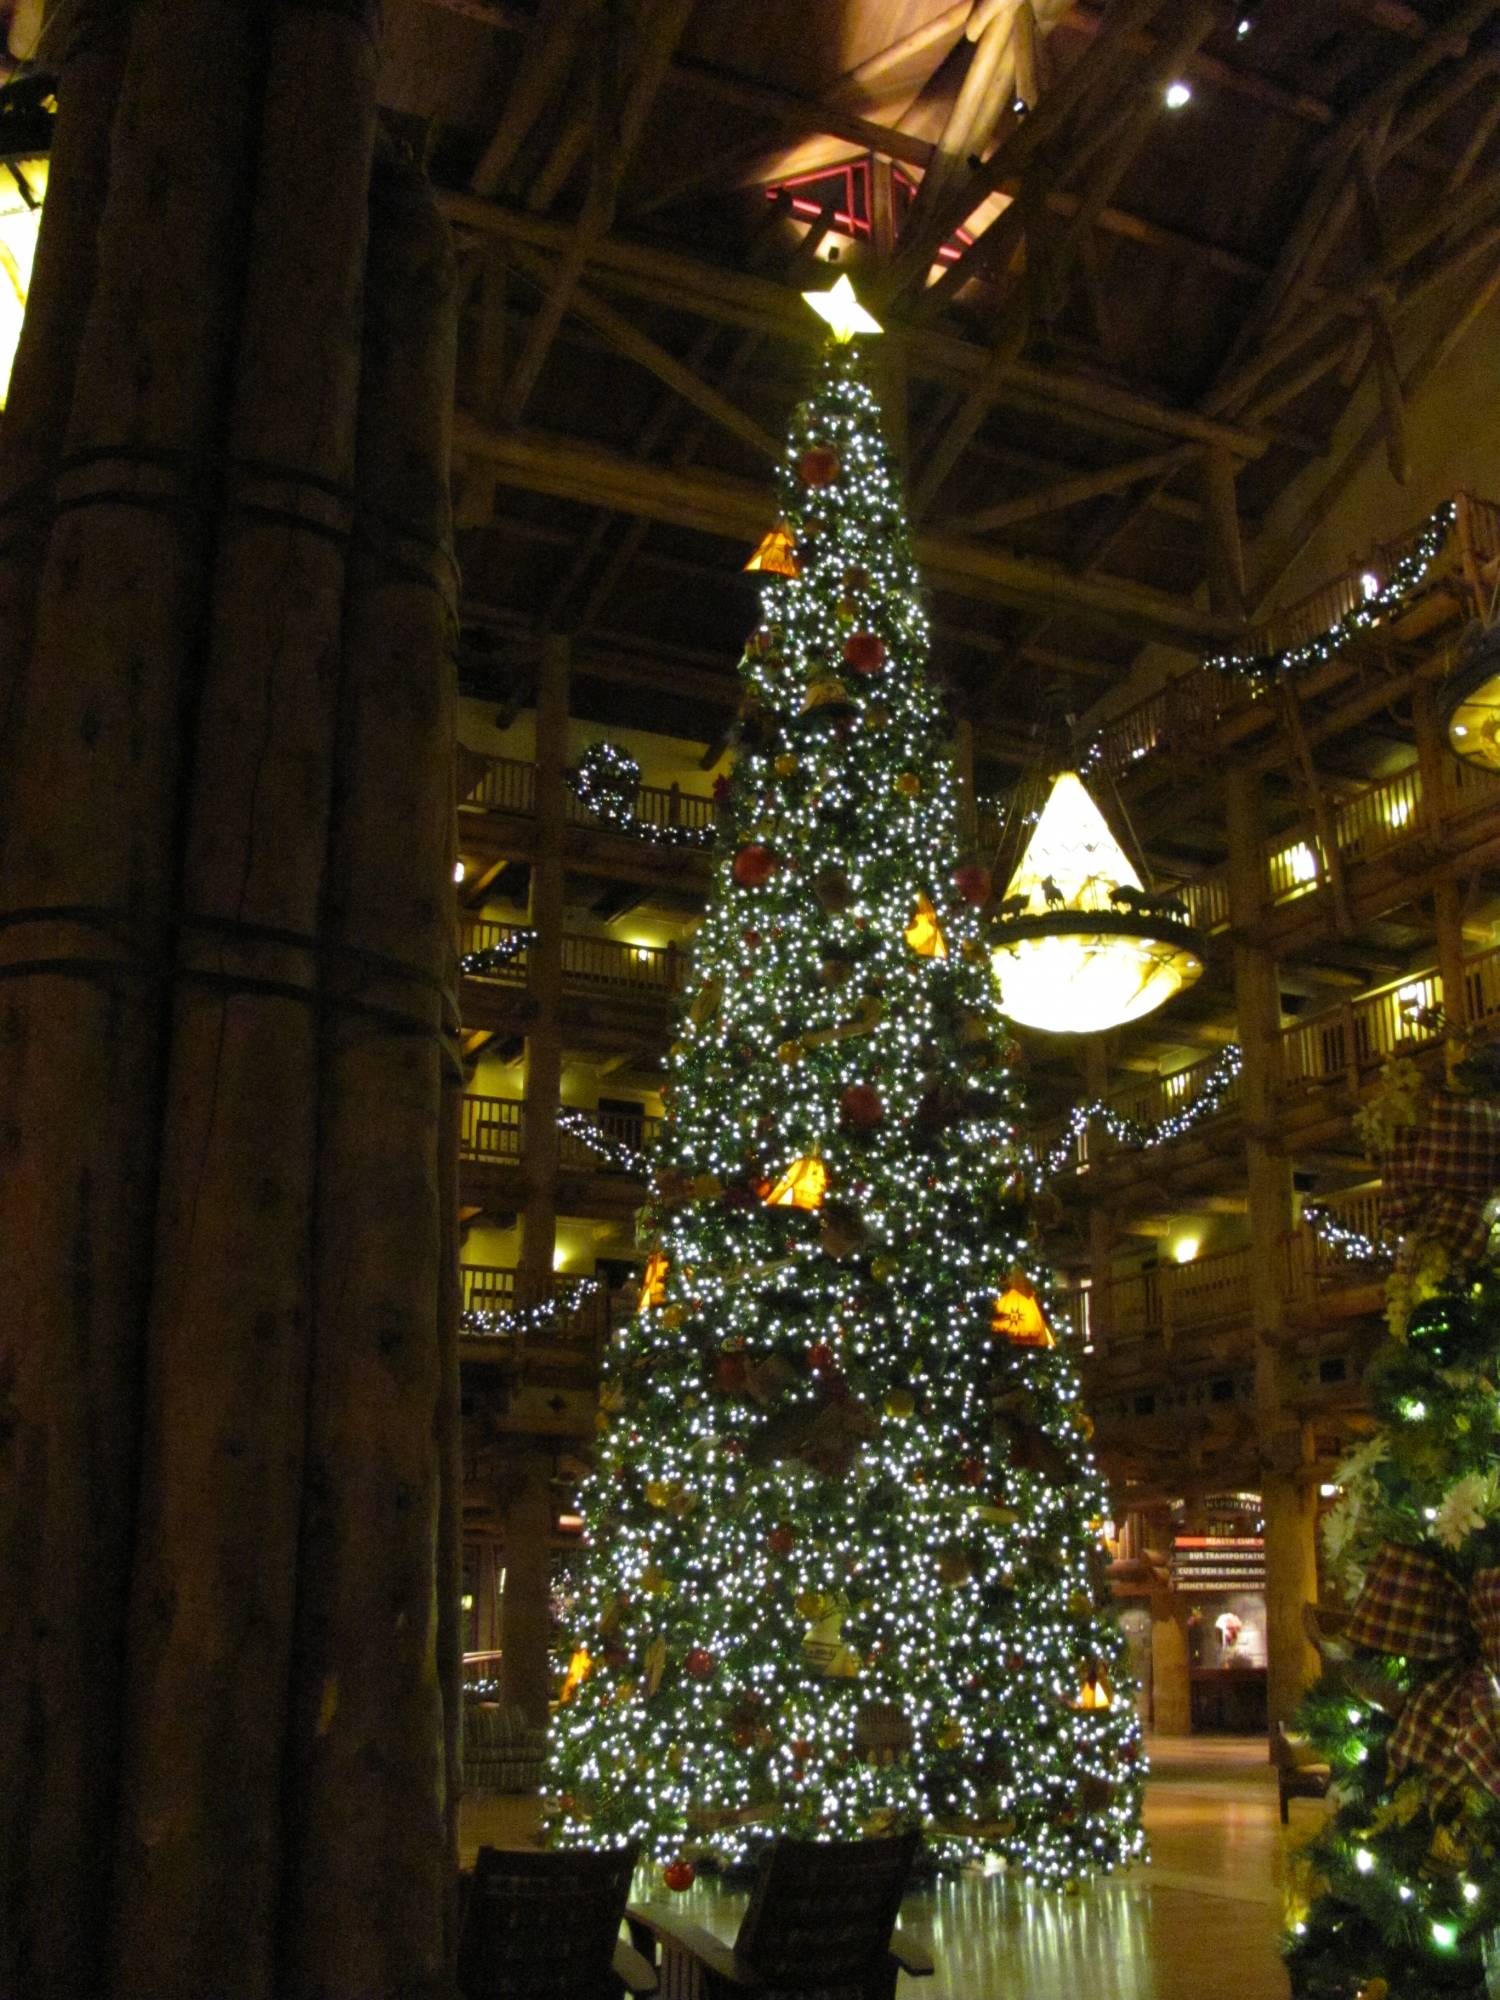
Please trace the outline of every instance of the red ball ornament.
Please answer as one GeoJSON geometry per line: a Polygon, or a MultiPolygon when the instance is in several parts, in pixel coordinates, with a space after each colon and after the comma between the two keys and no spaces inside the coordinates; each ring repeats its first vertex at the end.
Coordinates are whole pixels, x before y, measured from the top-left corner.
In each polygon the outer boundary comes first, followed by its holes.
{"type": "Polygon", "coordinates": [[[793,1754],[799,1761],[805,1761],[811,1758],[814,1753],[815,1745],[810,1739],[795,1739],[790,1746],[793,1754]]]}
{"type": "Polygon", "coordinates": [[[708,1650],[701,1648],[691,1648],[684,1657],[684,1669],[690,1677],[701,1681],[710,1678],[714,1671],[714,1657],[708,1650]]]}
{"type": "Polygon", "coordinates": [[[808,1366],[815,1371],[824,1371],[832,1369],[835,1365],[836,1358],[832,1348],[827,1342],[817,1342],[808,1347],[807,1354],[808,1366]]]}
{"type": "Polygon", "coordinates": [[[856,1083],[847,1086],[841,1094],[840,1107],[844,1118],[857,1129],[871,1129],[881,1121],[884,1110],[883,1101],[878,1091],[872,1085],[856,1083]]]}
{"type": "Polygon", "coordinates": [[[845,664],[855,671],[867,675],[877,672],[885,663],[887,649],[882,639],[876,634],[866,631],[858,631],[850,634],[844,641],[843,656],[845,664]]]}
{"type": "Polygon", "coordinates": [[[980,1458],[970,1457],[961,1461],[958,1470],[963,1482],[971,1486],[978,1486],[983,1480],[985,1472],[984,1462],[980,1458]]]}
{"type": "Polygon", "coordinates": [[[830,445],[817,444],[809,447],[800,454],[796,466],[797,476],[802,483],[814,489],[830,486],[839,476],[842,467],[839,455],[830,445]]]}
{"type": "Polygon", "coordinates": [[[752,950],[756,949],[762,941],[760,931],[752,927],[745,929],[742,933],[742,940],[747,947],[752,950]]]}
{"type": "Polygon", "coordinates": [[[734,1354],[720,1356],[715,1369],[715,1386],[721,1393],[738,1393],[747,1386],[748,1377],[746,1364],[742,1355],[734,1354]]]}
{"type": "Polygon", "coordinates": [[[663,1868],[662,1875],[663,1882],[668,1889],[680,1892],[691,1888],[696,1878],[696,1872],[692,1864],[684,1859],[678,1859],[669,1863],[663,1868]]]}
{"type": "Polygon", "coordinates": [[[796,1539],[794,1530],[789,1525],[779,1524],[768,1531],[767,1542],[771,1552],[781,1557],[790,1554],[795,1546],[796,1539]]]}
{"type": "Polygon", "coordinates": [[[738,850],[732,864],[732,876],[737,885],[751,888],[763,886],[777,870],[777,859],[771,849],[760,843],[753,843],[738,850]]]}
{"type": "Polygon", "coordinates": [[[989,901],[993,893],[993,879],[989,870],[977,864],[966,864],[955,870],[954,883],[960,897],[966,902],[976,907],[981,907],[989,901]]]}

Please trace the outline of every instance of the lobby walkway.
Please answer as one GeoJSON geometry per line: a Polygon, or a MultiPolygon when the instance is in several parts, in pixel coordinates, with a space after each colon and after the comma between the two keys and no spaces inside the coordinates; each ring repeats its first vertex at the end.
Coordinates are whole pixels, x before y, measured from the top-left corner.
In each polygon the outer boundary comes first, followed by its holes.
{"type": "MultiPolygon", "coordinates": [[[[1288,1985],[1278,1957],[1282,1867],[1287,1841],[1278,1824],[1275,1783],[1262,1739],[1155,1739],[1145,1809],[1152,1860],[1074,1897],[1030,1891],[999,1876],[968,1875],[913,1892],[903,1909],[902,1926],[930,1942],[939,1965],[936,1979],[900,1981],[900,2000],[1201,2000],[1220,1992],[1242,2000],[1287,2000],[1288,1985]]],[[[506,1843],[523,1838],[530,1816],[529,1802],[496,1799],[465,1802],[462,1828],[465,1865],[480,1839],[506,1843]]],[[[732,1937],[745,1897],[709,1878],[670,1904],[722,1936],[732,1937]]],[[[1325,1809],[1319,1802],[1293,1800],[1291,1840],[1306,1836],[1325,1809]]]]}

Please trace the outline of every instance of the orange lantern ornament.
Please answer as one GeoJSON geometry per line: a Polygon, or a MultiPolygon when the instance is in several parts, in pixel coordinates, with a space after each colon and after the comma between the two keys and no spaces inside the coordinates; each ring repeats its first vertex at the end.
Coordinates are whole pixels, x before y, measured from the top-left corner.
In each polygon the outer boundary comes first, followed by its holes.
{"type": "Polygon", "coordinates": [[[744,567],[747,572],[762,572],[796,579],[801,573],[790,532],[784,521],[779,523],[765,535],[744,567]]]}
{"type": "Polygon", "coordinates": [[[661,1305],[664,1299],[665,1280],[669,1270],[669,1263],[663,1252],[658,1250],[651,1253],[645,1268],[638,1300],[638,1311],[661,1305]]]}
{"type": "Polygon", "coordinates": [[[766,1190],[762,1197],[764,1204],[770,1206],[789,1206],[810,1211],[822,1207],[828,1184],[829,1176],[823,1161],[815,1155],[796,1158],[766,1190]]]}
{"type": "Polygon", "coordinates": [[[1002,1336],[1015,1345],[1040,1348],[1053,1348],[1055,1340],[1036,1297],[1035,1290],[1020,1271],[1012,1271],[1006,1289],[995,1301],[991,1330],[993,1335],[1002,1336]]]}
{"type": "Polygon", "coordinates": [[[917,956],[933,958],[947,958],[947,950],[945,938],[938,923],[934,907],[926,896],[919,894],[914,915],[904,934],[905,941],[917,956]]]}
{"type": "Polygon", "coordinates": [[[560,1692],[559,1699],[561,1703],[567,1703],[592,1672],[592,1660],[586,1649],[580,1645],[572,1655],[560,1692]]]}
{"type": "Polygon", "coordinates": [[[1086,1667],[1082,1686],[1075,1707],[1082,1712],[1100,1712],[1109,1710],[1113,1704],[1113,1695],[1101,1664],[1095,1659],[1086,1667]]]}

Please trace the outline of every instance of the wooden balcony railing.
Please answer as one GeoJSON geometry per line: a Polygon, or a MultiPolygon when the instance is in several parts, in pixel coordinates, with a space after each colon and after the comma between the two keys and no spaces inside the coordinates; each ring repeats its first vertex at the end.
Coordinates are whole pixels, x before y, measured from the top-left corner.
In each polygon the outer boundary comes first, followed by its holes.
{"type": "MultiPolygon", "coordinates": [[[[528,816],[536,811],[536,766],[528,760],[488,756],[465,748],[464,759],[465,776],[479,773],[460,803],[460,811],[491,811],[528,816]]],[[[715,824],[716,805],[710,795],[683,791],[680,786],[663,787],[640,785],[633,800],[637,820],[662,829],[710,830],[715,824]]],[[[607,824],[570,790],[567,799],[567,815],[571,824],[598,828],[607,824]]]]}
{"type": "MultiPolygon", "coordinates": [[[[629,944],[614,939],[565,932],[562,941],[562,969],[565,988],[625,990],[671,996],[680,990],[686,956],[675,946],[660,947],[629,944]]],[[[504,950],[525,926],[486,919],[467,919],[461,928],[461,949],[466,953],[504,950]]],[[[515,954],[491,970],[465,976],[511,986],[524,986],[527,975],[527,948],[523,945],[515,954]]]]}
{"type": "Polygon", "coordinates": [[[1292,1024],[1282,1032],[1283,1083],[1290,1092],[1321,1084],[1345,1080],[1356,1088],[1399,1047],[1413,1049],[1428,1046],[1440,1038],[1435,1029],[1417,1022],[1418,1013],[1442,1006],[1442,983],[1439,975],[1432,971],[1410,976],[1372,993],[1292,1024]]]}
{"type": "Polygon", "coordinates": [[[516,1160],[520,1157],[522,1108],[521,1101],[466,1093],[462,1103],[460,1142],[460,1157],[470,1161],[516,1160]]]}
{"type": "MultiPolygon", "coordinates": [[[[602,1282],[571,1306],[562,1309],[543,1327],[520,1336],[507,1332],[489,1333],[471,1326],[460,1327],[465,1337],[508,1341],[521,1347],[596,1350],[608,1332],[611,1322],[611,1299],[602,1282]]],[[[462,1313],[503,1314],[527,1303],[519,1297],[516,1269],[465,1263],[460,1266],[462,1313]]],[[[552,1296],[566,1300],[579,1283],[578,1277],[561,1272],[552,1278],[552,1296]]]]}
{"type": "Polygon", "coordinates": [[[534,814],[536,769],[534,762],[500,757],[481,757],[480,753],[465,750],[464,762],[465,776],[478,771],[479,775],[459,804],[460,810],[494,811],[523,815],[534,814]]]}
{"type": "MultiPolygon", "coordinates": [[[[603,1140],[612,1147],[625,1147],[638,1154],[647,1154],[655,1144],[661,1121],[652,1115],[594,1111],[584,1114],[603,1140]]],[[[627,1171],[614,1157],[598,1150],[576,1132],[563,1131],[560,1143],[561,1164],[569,1170],[592,1173],[617,1173],[627,1171]]]]}
{"type": "Polygon", "coordinates": [[[1158,1333],[1166,1340],[1187,1329],[1221,1325],[1247,1316],[1250,1308],[1250,1276],[1254,1255],[1252,1247],[1246,1244],[1180,1264],[1163,1264],[1141,1273],[1110,1277],[1093,1285],[1091,1315],[1096,1346],[1158,1333]]]}
{"type": "MultiPolygon", "coordinates": [[[[1305,1224],[1294,1229],[1288,1239],[1288,1293],[1291,1298],[1314,1296],[1351,1285],[1380,1283],[1380,1276],[1342,1254],[1336,1247],[1322,1239],[1313,1228],[1305,1224]]],[[[1381,1186],[1375,1183],[1317,1199],[1316,1205],[1345,1229],[1357,1231],[1377,1243],[1381,1237],[1381,1186]]]]}

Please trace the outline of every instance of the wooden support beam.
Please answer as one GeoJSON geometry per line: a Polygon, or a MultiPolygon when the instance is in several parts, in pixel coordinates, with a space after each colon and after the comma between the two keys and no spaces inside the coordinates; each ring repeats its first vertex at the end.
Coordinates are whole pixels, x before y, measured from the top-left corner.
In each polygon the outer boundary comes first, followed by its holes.
{"type": "MultiPolygon", "coordinates": [[[[1197,47],[1217,22],[1217,9],[1211,0],[1196,0],[1182,11],[1178,31],[1162,47],[1140,83],[1142,98],[1129,112],[1115,141],[1097,167],[1059,243],[1050,254],[1053,281],[1058,283],[1070,264],[1082,236],[1111,197],[1153,131],[1161,112],[1160,92],[1191,50],[1197,47]]],[[[1018,359],[1027,331],[1024,313],[1013,311],[997,336],[981,381],[970,391],[929,456],[912,496],[912,511],[919,518],[929,508],[956,461],[988,412],[1004,375],[1018,359]]]]}
{"type": "Polygon", "coordinates": [[[1235,487],[1236,467],[1232,457],[1221,447],[1210,446],[1201,453],[1207,518],[1207,574],[1210,607],[1233,619],[1243,619],[1246,611],[1246,580],[1235,487]]]}
{"type": "Polygon", "coordinates": [[[1104,495],[1123,491],[1143,480],[1179,470],[1198,456],[1198,447],[1180,444],[1166,451],[1070,477],[1034,493],[978,511],[969,511],[943,523],[944,527],[973,534],[985,534],[1018,525],[1104,495]]]}
{"type": "MultiPolygon", "coordinates": [[[[748,544],[757,540],[775,505],[772,488],[721,476],[647,465],[562,436],[496,431],[461,410],[455,417],[454,448],[491,461],[501,483],[563,499],[667,521],[748,544]]],[[[1079,579],[1054,563],[984,547],[947,535],[918,535],[915,552],[929,586],[980,600],[1054,610],[1061,604],[1108,627],[1195,652],[1238,636],[1238,625],[1161,591],[1119,579],[1079,579]]]]}
{"type": "Polygon", "coordinates": [[[597,0],[560,0],[532,19],[526,42],[499,122],[471,176],[470,187],[477,196],[493,196],[498,192],[530,131],[561,85],[574,57],[583,28],[597,0]]]}
{"type": "Polygon", "coordinates": [[[587,152],[593,123],[586,113],[579,109],[566,118],[555,136],[544,163],[527,193],[527,206],[535,213],[547,213],[587,152]]]}
{"type": "MultiPolygon", "coordinates": [[[[1256,595],[1264,605],[1282,574],[1331,512],[1350,483],[1385,434],[1384,414],[1375,416],[1341,456],[1332,473],[1284,532],[1264,551],[1256,595]]],[[[1404,399],[1409,403],[1460,343],[1500,291],[1500,264],[1487,269],[1479,284],[1452,323],[1439,328],[1401,379],[1404,399]]]]}
{"type": "Polygon", "coordinates": [[[1013,30],[1013,110],[1020,116],[1027,116],[1036,109],[1041,98],[1042,46],[1033,0],[1016,0],[1013,30]]]}
{"type": "MultiPolygon", "coordinates": [[[[566,309],[598,330],[618,351],[633,360],[704,415],[774,464],[780,458],[780,444],[763,428],[660,345],[583,286],[575,284],[566,309]]],[[[518,247],[512,253],[518,267],[544,289],[550,281],[550,265],[536,253],[518,247]]]]}
{"type": "Polygon", "coordinates": [[[605,104],[601,72],[607,52],[597,49],[596,85],[599,89],[590,187],[582,218],[567,252],[552,274],[552,282],[533,321],[505,393],[503,412],[506,423],[518,424],[593,247],[612,227],[621,181],[695,0],[655,0],[639,26],[640,44],[618,114],[605,104]]]}
{"type": "Polygon", "coordinates": [[[1395,345],[1388,299],[1377,293],[1369,300],[1369,342],[1380,404],[1387,462],[1393,478],[1400,485],[1407,485],[1409,475],[1409,456],[1404,392],[1395,345]]]}
{"type": "Polygon", "coordinates": [[[827,93],[828,101],[834,105],[844,105],[875,97],[888,79],[931,50],[945,43],[950,47],[972,13],[973,0],[957,0],[884,48],[865,58],[835,81],[827,93]]]}
{"type": "Polygon", "coordinates": [[[888,302],[922,284],[940,245],[951,232],[950,199],[956,183],[967,182],[969,155],[984,152],[1008,107],[1014,76],[1011,34],[1015,0],[997,0],[972,48],[973,52],[902,230],[900,248],[881,289],[882,300],[888,302]]]}
{"type": "MultiPolygon", "coordinates": [[[[590,244],[585,255],[600,282],[649,301],[805,346],[815,329],[800,298],[784,285],[671,251],[612,236],[590,244]]],[[[1086,428],[1094,418],[1109,433],[1121,425],[1148,434],[1225,443],[1241,459],[1259,458],[1269,446],[1265,432],[1197,411],[1176,409],[1146,395],[1059,368],[1020,363],[1012,369],[1001,387],[1066,408],[1086,428]]],[[[439,195],[439,205],[451,221],[482,234],[494,234],[565,257],[580,234],[576,227],[456,192],[439,195]]],[[[933,381],[972,382],[984,372],[989,357],[981,346],[935,330],[904,330],[897,324],[887,335],[905,345],[913,372],[933,381]]]]}
{"type": "Polygon", "coordinates": [[[1347,880],[1335,817],[1313,757],[1304,722],[1300,696],[1290,677],[1284,675],[1277,684],[1287,736],[1292,747],[1303,796],[1310,813],[1333,908],[1335,931],[1341,937],[1352,937],[1356,930],[1348,895],[1347,880]]]}

